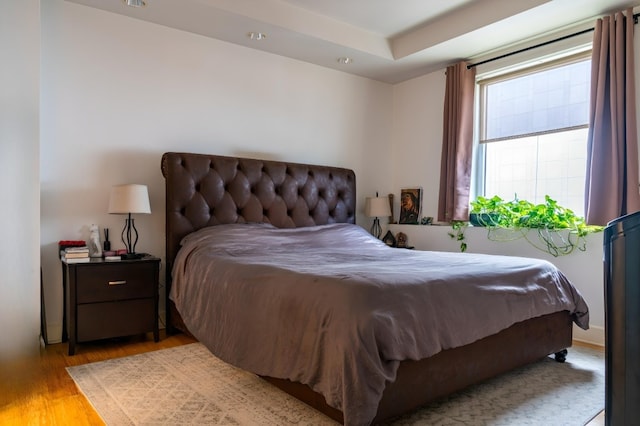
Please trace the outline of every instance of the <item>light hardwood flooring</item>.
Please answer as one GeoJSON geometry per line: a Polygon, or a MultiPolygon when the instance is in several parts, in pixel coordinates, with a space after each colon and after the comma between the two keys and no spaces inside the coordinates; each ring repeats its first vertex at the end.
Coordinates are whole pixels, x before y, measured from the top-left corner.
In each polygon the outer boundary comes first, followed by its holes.
{"type": "Polygon", "coordinates": [[[99,425],[104,424],[93,408],[77,388],[74,382],[64,368],[77,365],[167,348],[194,342],[195,340],[183,334],[173,335],[168,337],[161,331],[161,339],[157,343],[153,341],[152,335],[116,339],[78,344],[76,348],[76,356],[67,356],[68,347],[66,343],[48,345],[40,350],[37,356],[22,358],[19,362],[3,363],[0,367],[0,425],[99,425]]]}
{"type": "MultiPolygon", "coordinates": [[[[150,335],[78,344],[75,356],[67,356],[67,343],[49,345],[40,349],[38,356],[22,358],[18,361],[10,363],[4,362],[0,367],[0,425],[99,425],[103,422],[86,399],[78,390],[70,376],[66,372],[65,367],[120,357],[192,343],[196,340],[182,334],[174,335],[166,337],[161,330],[161,340],[155,343],[150,335]]],[[[588,426],[604,426],[604,414],[600,413],[588,426]]]]}

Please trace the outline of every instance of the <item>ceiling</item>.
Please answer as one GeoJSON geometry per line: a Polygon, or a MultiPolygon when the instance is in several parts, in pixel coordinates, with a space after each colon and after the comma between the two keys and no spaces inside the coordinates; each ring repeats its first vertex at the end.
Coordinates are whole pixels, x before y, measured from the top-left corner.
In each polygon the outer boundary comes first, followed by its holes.
{"type": "Polygon", "coordinates": [[[396,83],[443,68],[461,59],[478,60],[546,38],[550,39],[561,31],[568,33],[593,26],[594,18],[640,4],[640,0],[312,0],[145,0],[146,7],[134,8],[125,5],[123,0],[66,0],[76,3],[300,60],[389,83],[396,83]],[[251,38],[250,33],[266,35],[263,39],[251,38]],[[341,63],[338,58],[351,58],[351,63],[341,63]]]}

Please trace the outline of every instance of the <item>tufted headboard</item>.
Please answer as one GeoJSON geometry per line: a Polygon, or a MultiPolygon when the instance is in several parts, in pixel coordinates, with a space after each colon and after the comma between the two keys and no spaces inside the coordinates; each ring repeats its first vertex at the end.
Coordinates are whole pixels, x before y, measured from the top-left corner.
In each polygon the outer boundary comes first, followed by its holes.
{"type": "Polygon", "coordinates": [[[166,271],[167,330],[171,331],[172,326],[184,327],[169,316],[177,314],[168,298],[170,290],[173,261],[179,249],[182,238],[188,234],[204,227],[222,224],[253,222],[266,222],[278,227],[298,227],[337,223],[355,223],[356,203],[356,188],[355,173],[351,170],[342,168],[201,154],[168,152],[162,155],[161,167],[166,186],[166,271]]]}

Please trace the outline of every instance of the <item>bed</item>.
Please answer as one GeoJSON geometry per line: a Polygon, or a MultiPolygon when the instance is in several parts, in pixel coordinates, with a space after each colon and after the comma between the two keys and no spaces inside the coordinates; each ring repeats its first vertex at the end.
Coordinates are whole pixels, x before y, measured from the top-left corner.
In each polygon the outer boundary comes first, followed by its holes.
{"type": "Polygon", "coordinates": [[[387,247],[355,224],[356,206],[355,173],[343,168],[188,153],[164,153],[161,166],[166,182],[167,329],[169,333],[179,330],[193,335],[221,359],[253,372],[343,424],[354,425],[380,423],[413,410],[433,400],[553,353],[562,362],[571,344],[573,323],[588,328],[588,308],[579,293],[551,263],[523,258],[454,253],[421,252],[387,247]],[[429,283],[421,283],[425,266],[429,266],[429,283]]]}

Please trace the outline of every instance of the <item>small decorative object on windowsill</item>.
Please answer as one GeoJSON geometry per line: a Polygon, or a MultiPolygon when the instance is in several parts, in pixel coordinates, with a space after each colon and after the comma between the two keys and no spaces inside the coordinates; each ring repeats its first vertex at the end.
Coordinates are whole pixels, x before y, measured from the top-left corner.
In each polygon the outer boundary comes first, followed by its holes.
{"type": "Polygon", "coordinates": [[[421,222],[419,222],[423,225],[432,225],[433,223],[433,217],[422,217],[421,222]]]}
{"type": "Polygon", "coordinates": [[[396,247],[399,248],[409,249],[413,249],[414,247],[408,245],[408,238],[406,234],[401,232],[399,232],[396,236],[396,247]]]}
{"type": "Polygon", "coordinates": [[[395,237],[394,237],[392,232],[389,229],[382,240],[385,244],[391,247],[395,247],[396,243],[395,237]]]}
{"type": "Polygon", "coordinates": [[[145,255],[135,253],[135,247],[138,240],[138,233],[131,214],[151,214],[147,185],[131,184],[112,186],[108,212],[111,214],[128,214],[121,236],[123,242],[126,248],[126,254],[121,255],[123,259],[138,259],[145,255]]]}
{"type": "Polygon", "coordinates": [[[390,216],[391,212],[389,207],[389,203],[387,198],[382,197],[378,197],[378,193],[376,193],[376,197],[367,197],[365,207],[365,213],[367,217],[373,217],[374,219],[373,224],[370,231],[372,235],[379,239],[382,231],[379,220],[379,217],[390,216]]]}

